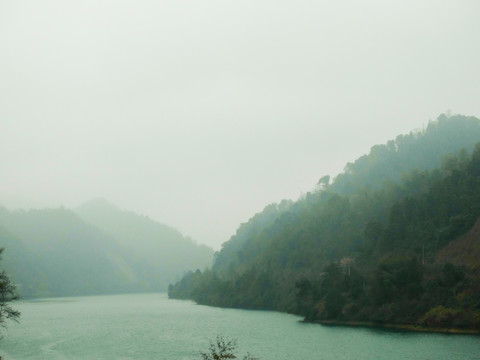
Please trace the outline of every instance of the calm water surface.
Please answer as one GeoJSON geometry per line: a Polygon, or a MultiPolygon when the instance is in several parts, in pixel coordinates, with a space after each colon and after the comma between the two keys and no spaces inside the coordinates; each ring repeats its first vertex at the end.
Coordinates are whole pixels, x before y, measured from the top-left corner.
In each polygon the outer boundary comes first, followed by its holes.
{"type": "Polygon", "coordinates": [[[396,332],[362,328],[326,327],[319,325],[301,323],[299,317],[273,312],[234,310],[200,306],[188,301],[169,300],[165,294],[141,294],[48,299],[40,301],[25,301],[15,304],[22,313],[21,324],[10,323],[0,343],[0,355],[7,360],[32,359],[82,359],[95,360],[118,359],[169,359],[188,360],[199,359],[198,351],[208,349],[208,342],[219,334],[237,339],[239,346],[239,354],[244,354],[248,351],[263,360],[296,360],[333,359],[337,360],[398,359],[412,359],[451,360],[480,359],[480,337],[396,332]]]}

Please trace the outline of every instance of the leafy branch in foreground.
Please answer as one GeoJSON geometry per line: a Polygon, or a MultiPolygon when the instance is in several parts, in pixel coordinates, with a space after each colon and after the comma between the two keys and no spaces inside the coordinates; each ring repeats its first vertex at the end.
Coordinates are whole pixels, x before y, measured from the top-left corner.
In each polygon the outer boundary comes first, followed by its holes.
{"type": "MultiPolygon", "coordinates": [[[[16,291],[16,288],[4,270],[0,274],[0,325],[5,327],[4,323],[6,319],[17,321],[20,316],[20,312],[14,309],[10,306],[10,302],[20,299],[16,291]]],[[[0,248],[0,256],[3,252],[5,248],[0,248]]]]}
{"type": "MultiPolygon", "coordinates": [[[[199,352],[203,360],[214,360],[233,359],[237,359],[237,356],[235,355],[235,351],[237,348],[237,344],[236,340],[225,338],[221,336],[217,336],[215,341],[210,341],[210,344],[208,352],[199,352]]],[[[257,358],[248,353],[243,356],[242,360],[259,360],[257,358]]]]}

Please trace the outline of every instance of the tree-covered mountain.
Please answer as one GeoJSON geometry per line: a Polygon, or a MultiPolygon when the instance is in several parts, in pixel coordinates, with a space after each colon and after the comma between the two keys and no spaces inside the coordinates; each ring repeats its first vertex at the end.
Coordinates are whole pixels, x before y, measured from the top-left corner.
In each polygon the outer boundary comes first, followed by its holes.
{"type": "MultiPolygon", "coordinates": [[[[212,262],[206,255],[203,263],[199,260],[188,265],[183,261],[184,268],[175,267],[169,268],[169,263],[164,263],[160,266],[152,263],[155,253],[147,259],[140,251],[134,251],[117,238],[118,232],[110,233],[84,220],[77,214],[65,208],[9,212],[3,207],[0,212],[0,247],[6,248],[3,255],[5,268],[17,286],[21,297],[69,296],[76,295],[155,291],[165,290],[168,283],[174,280],[190,269],[203,268],[212,262]]],[[[165,253],[171,253],[178,239],[177,252],[187,258],[193,250],[184,244],[188,240],[172,238],[169,247],[165,246],[165,253]]],[[[158,238],[159,245],[156,250],[162,251],[162,239],[158,238]]],[[[134,249],[141,249],[142,245],[140,241],[134,249]]],[[[159,254],[157,262],[162,263],[163,259],[159,254]]],[[[191,248],[197,249],[197,245],[191,244],[191,248]]],[[[140,226],[138,232],[143,233],[140,226]]]]}
{"type": "MultiPolygon", "coordinates": [[[[239,228],[237,232],[221,249],[211,270],[191,272],[168,290],[171,297],[190,298],[200,303],[219,306],[277,310],[301,314],[309,321],[360,321],[382,323],[415,324],[433,327],[465,327],[478,329],[480,325],[480,283],[477,263],[459,262],[459,257],[439,256],[447,247],[470,230],[480,215],[480,147],[474,148],[480,140],[480,120],[472,117],[456,116],[440,116],[423,130],[400,136],[384,145],[374,146],[369,154],[352,163],[330,185],[328,177],[322,177],[316,189],[297,201],[270,205],[239,228]]],[[[470,236],[471,241],[480,241],[477,237],[470,236]]],[[[456,251],[462,251],[457,244],[456,251]]]]}
{"type": "Polygon", "coordinates": [[[375,189],[383,187],[386,180],[398,183],[402,180],[402,176],[414,169],[423,170],[430,170],[440,167],[445,155],[455,153],[461,149],[465,149],[465,154],[471,152],[474,146],[480,140],[480,130],[478,119],[472,116],[468,117],[459,115],[448,117],[444,113],[435,121],[430,121],[424,130],[413,131],[408,134],[400,135],[384,144],[375,145],[371,149],[369,154],[360,157],[352,163],[346,165],[343,173],[339,174],[332,185],[331,190],[340,194],[350,194],[364,187],[375,189]]]}
{"type": "Polygon", "coordinates": [[[46,210],[16,211],[2,214],[0,221],[3,228],[1,246],[6,248],[5,255],[5,267],[19,286],[19,291],[22,296],[52,296],[108,293],[149,290],[154,284],[145,282],[139,277],[143,269],[148,275],[148,271],[141,262],[135,262],[132,256],[115,242],[113,237],[84,222],[74,213],[65,209],[50,209],[46,210]]]}
{"type": "Polygon", "coordinates": [[[100,198],[88,202],[82,205],[75,210],[83,220],[101,229],[105,232],[112,235],[119,244],[140,259],[144,259],[153,270],[153,275],[165,290],[169,283],[179,278],[187,271],[193,269],[203,269],[211,265],[213,258],[213,250],[205,245],[197,244],[191,239],[182,235],[178,230],[155,221],[145,216],[139,215],[131,211],[122,210],[105,200],[100,198]]]}

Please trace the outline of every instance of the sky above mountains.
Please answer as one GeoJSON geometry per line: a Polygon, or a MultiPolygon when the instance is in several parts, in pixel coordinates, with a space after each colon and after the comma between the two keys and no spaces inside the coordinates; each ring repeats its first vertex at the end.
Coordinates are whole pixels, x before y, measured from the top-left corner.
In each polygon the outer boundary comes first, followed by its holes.
{"type": "Polygon", "coordinates": [[[233,234],[238,226],[268,204],[286,198],[295,199],[313,188],[321,176],[339,174],[346,163],[368,152],[371,146],[425,125],[444,111],[480,117],[480,21],[480,3],[476,1],[340,1],[177,1],[131,0],[113,1],[4,1],[0,5],[0,203],[10,208],[76,206],[92,198],[102,196],[119,205],[175,227],[197,241],[217,248],[233,234]]]}

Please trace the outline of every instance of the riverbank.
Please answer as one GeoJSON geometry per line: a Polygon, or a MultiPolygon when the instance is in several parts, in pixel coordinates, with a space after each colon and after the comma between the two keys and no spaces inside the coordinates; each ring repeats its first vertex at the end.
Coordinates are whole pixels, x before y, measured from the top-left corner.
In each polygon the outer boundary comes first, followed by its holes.
{"type": "Polygon", "coordinates": [[[399,324],[383,324],[371,322],[343,321],[325,320],[321,320],[314,322],[326,326],[335,326],[358,327],[362,327],[379,328],[397,330],[401,331],[420,332],[431,333],[454,334],[461,334],[476,335],[480,335],[480,330],[469,329],[453,328],[438,328],[426,327],[417,325],[399,324]]]}

